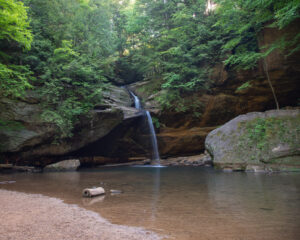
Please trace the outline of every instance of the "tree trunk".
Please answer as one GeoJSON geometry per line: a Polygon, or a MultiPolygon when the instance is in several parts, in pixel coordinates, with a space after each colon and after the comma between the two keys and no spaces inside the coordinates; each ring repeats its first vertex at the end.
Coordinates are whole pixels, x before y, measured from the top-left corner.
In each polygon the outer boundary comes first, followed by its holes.
{"type": "Polygon", "coordinates": [[[265,58],[263,58],[263,66],[265,73],[267,77],[268,82],[270,87],[271,88],[275,103],[276,103],[276,107],[278,111],[279,109],[279,105],[277,97],[275,91],[271,82],[271,81],[268,70],[268,66],[265,58]]]}

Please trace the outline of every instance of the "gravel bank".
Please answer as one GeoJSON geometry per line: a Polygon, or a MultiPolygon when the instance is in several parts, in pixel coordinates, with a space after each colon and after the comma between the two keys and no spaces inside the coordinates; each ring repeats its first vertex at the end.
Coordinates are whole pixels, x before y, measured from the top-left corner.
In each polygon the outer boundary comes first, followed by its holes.
{"type": "Polygon", "coordinates": [[[0,240],[38,240],[42,239],[53,240],[83,240],[87,239],[92,240],[157,240],[162,238],[153,232],[147,231],[141,228],[124,226],[111,224],[96,213],[86,210],[75,205],[69,205],[64,203],[58,199],[36,194],[28,194],[4,190],[0,190],[0,201],[1,205],[0,212],[1,219],[0,224],[0,240]]]}

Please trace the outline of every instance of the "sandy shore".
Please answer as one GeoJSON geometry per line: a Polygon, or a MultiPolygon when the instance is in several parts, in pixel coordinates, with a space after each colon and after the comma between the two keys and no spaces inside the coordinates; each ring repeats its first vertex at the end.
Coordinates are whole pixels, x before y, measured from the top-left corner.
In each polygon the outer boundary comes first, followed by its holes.
{"type": "Polygon", "coordinates": [[[102,218],[96,213],[86,210],[75,205],[69,205],[64,203],[60,200],[55,198],[51,198],[36,194],[28,194],[4,190],[0,190],[0,240],[39,240],[43,239],[52,240],[111,240],[157,240],[163,238],[152,232],[140,228],[117,225],[112,224],[102,218]]]}

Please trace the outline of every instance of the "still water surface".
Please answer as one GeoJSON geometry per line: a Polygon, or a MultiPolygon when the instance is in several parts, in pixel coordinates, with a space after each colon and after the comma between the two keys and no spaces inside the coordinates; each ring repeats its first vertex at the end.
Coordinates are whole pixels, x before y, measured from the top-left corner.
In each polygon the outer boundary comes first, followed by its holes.
{"type": "Polygon", "coordinates": [[[20,174],[0,175],[0,181],[16,181],[15,183],[5,184],[0,184],[0,188],[30,193],[37,193],[61,199],[70,204],[76,204],[87,209],[97,212],[112,223],[133,226],[140,226],[164,235],[168,235],[169,239],[184,240],[255,240],[259,239],[274,240],[293,240],[300,239],[300,173],[264,174],[245,173],[239,172],[227,173],[206,168],[181,167],[155,168],[118,167],[114,168],[89,169],[78,172],[31,174],[20,174]],[[81,195],[83,188],[102,185],[107,191],[111,189],[122,190],[122,194],[113,195],[109,193],[104,197],[89,199],[83,199],[81,195]]]}

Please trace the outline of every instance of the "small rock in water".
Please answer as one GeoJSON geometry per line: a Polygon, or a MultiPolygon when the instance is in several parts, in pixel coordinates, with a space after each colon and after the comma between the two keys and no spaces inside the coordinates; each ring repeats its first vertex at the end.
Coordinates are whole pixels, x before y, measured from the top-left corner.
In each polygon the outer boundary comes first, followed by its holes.
{"type": "Polygon", "coordinates": [[[47,165],[44,169],[44,171],[76,171],[80,165],[80,161],[77,159],[72,159],[70,160],[66,160],[58,162],[53,164],[47,165]]]}

